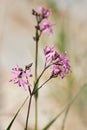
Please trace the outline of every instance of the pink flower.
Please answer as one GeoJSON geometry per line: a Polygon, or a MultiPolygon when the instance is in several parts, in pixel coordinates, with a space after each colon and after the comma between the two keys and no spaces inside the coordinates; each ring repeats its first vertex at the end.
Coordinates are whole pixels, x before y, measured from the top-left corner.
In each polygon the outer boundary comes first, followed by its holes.
{"type": "Polygon", "coordinates": [[[48,66],[50,65],[51,67],[52,73],[51,71],[51,76],[49,77],[54,78],[58,76],[62,76],[60,77],[63,78],[67,75],[65,74],[68,74],[70,70],[70,63],[67,57],[66,58],[66,53],[65,56],[62,56],[60,53],[59,55],[57,51],[56,51],[54,46],[48,47],[50,46],[46,46],[44,49],[44,52],[46,60],[45,62],[47,67],[48,66]]]}
{"type": "Polygon", "coordinates": [[[33,86],[28,82],[27,81],[29,77],[32,77],[32,75],[29,70],[27,71],[25,71],[17,65],[15,68],[12,68],[12,74],[11,78],[9,82],[13,82],[14,84],[18,84],[18,85],[23,87],[25,89],[29,86],[33,86]]]}
{"type": "Polygon", "coordinates": [[[65,74],[68,74],[70,70],[70,63],[68,59],[69,58],[63,57],[60,53],[58,56],[58,61],[54,63],[56,64],[53,64],[52,68],[52,72],[51,77],[57,77],[58,75],[62,76],[60,77],[63,78],[67,75],[65,74]]]}
{"type": "Polygon", "coordinates": [[[52,69],[51,79],[52,78],[53,78],[57,77],[60,73],[61,72],[60,67],[59,65],[53,65],[51,69],[52,69]]]}
{"type": "Polygon", "coordinates": [[[50,46],[46,46],[44,49],[44,53],[46,58],[46,63],[50,61],[56,60],[56,59],[58,55],[59,54],[55,51],[55,47],[54,46],[48,47],[50,46]]]}
{"type": "Polygon", "coordinates": [[[63,67],[65,73],[68,73],[68,71],[70,68],[70,63],[67,57],[63,56],[60,54],[59,53],[58,57],[63,67]]]}
{"type": "Polygon", "coordinates": [[[51,10],[49,9],[47,9],[41,6],[41,7],[38,8],[39,13],[41,14],[43,18],[48,18],[50,16],[51,12],[51,10]]]}
{"type": "Polygon", "coordinates": [[[42,32],[46,32],[53,33],[53,26],[55,25],[47,21],[46,21],[41,25],[40,29],[42,32]]]}

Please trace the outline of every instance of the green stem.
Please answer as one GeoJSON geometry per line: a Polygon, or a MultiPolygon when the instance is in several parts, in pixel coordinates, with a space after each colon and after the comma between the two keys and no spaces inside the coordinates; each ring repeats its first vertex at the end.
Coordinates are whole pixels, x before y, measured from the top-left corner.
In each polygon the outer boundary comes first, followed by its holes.
{"type": "Polygon", "coordinates": [[[38,128],[38,98],[35,98],[35,130],[39,129],[38,128]]]}
{"type": "Polygon", "coordinates": [[[34,90],[32,94],[36,94],[40,88],[41,89],[51,78],[48,79],[41,85],[36,89],[35,88],[35,92],[34,90]]]}
{"type": "MultiPolygon", "coordinates": [[[[39,38],[38,34],[38,30],[36,28],[36,44],[35,57],[35,83],[37,80],[37,73],[38,59],[38,42],[39,38]]],[[[39,129],[38,128],[38,91],[35,95],[35,130],[39,129]]],[[[37,87],[35,89],[39,88],[38,87],[38,83],[35,87],[37,87]]]]}
{"type": "Polygon", "coordinates": [[[28,130],[28,123],[30,111],[31,102],[32,98],[32,95],[30,95],[30,97],[29,102],[27,115],[26,122],[25,130],[28,130]]]}
{"type": "MultiPolygon", "coordinates": [[[[35,95],[35,130],[39,129],[38,128],[38,91],[35,95]]],[[[36,52],[35,65],[35,83],[37,80],[37,70],[38,56],[38,43],[36,43],[36,52]]],[[[36,90],[38,87],[38,83],[35,87],[36,90]]]]}
{"type": "Polygon", "coordinates": [[[69,110],[71,105],[69,105],[66,110],[65,113],[65,115],[63,121],[61,130],[64,130],[65,126],[66,119],[68,115],[69,110]]]}
{"type": "MultiPolygon", "coordinates": [[[[44,73],[45,71],[48,67],[44,68],[43,70],[37,79],[34,85],[34,88],[32,93],[33,95],[35,90],[36,92],[36,87],[40,79],[44,73]]],[[[38,88],[37,87],[37,89],[38,89],[38,88]]]]}
{"type": "Polygon", "coordinates": [[[35,82],[37,79],[37,71],[38,59],[38,42],[36,42],[36,46],[35,57],[35,82]]]}
{"type": "MultiPolygon", "coordinates": [[[[40,24],[39,26],[40,22],[38,21],[38,17],[36,15],[37,26],[35,27],[36,29],[35,39],[36,43],[35,56],[35,84],[37,81],[37,76],[38,62],[38,43],[42,33],[41,32],[39,29],[40,28],[40,24]]],[[[35,94],[35,130],[38,130],[38,90],[35,94]]],[[[35,85],[34,83],[34,87],[33,92],[35,88],[36,90],[38,87],[38,83],[35,85]]]]}

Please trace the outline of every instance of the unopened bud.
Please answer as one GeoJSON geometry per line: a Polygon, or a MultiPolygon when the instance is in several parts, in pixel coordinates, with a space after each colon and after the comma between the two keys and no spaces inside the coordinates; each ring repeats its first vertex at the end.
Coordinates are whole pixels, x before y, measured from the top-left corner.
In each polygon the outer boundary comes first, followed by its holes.
{"type": "Polygon", "coordinates": [[[25,66],[25,70],[29,70],[33,63],[29,63],[31,64],[25,66]]]}

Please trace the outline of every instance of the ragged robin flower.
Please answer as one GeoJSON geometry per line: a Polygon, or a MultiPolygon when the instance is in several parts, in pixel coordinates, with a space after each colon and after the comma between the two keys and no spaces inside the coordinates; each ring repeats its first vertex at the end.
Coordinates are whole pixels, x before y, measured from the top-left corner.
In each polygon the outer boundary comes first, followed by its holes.
{"type": "Polygon", "coordinates": [[[48,17],[49,17],[51,13],[51,9],[48,9],[44,7],[40,6],[38,9],[38,13],[40,13],[40,16],[41,14],[44,20],[45,18],[48,19],[48,17]]]}
{"type": "Polygon", "coordinates": [[[56,51],[54,46],[48,47],[50,46],[46,46],[44,49],[45,59],[46,67],[48,65],[51,69],[52,70],[51,75],[50,77],[53,78],[60,76],[62,77],[60,78],[64,78],[66,75],[67,74],[69,73],[70,69],[70,64],[69,60],[66,56],[66,53],[65,56],[63,56],[56,51]]]}
{"type": "Polygon", "coordinates": [[[28,78],[32,77],[32,75],[30,71],[30,69],[27,65],[25,68],[25,70],[24,70],[17,65],[16,66],[15,68],[12,68],[12,74],[11,78],[9,82],[13,82],[14,84],[18,84],[18,86],[22,87],[26,90],[27,87],[30,86],[28,87],[32,86],[30,82],[29,83],[28,78]]]}
{"type": "Polygon", "coordinates": [[[53,44],[51,47],[47,46],[44,48],[44,51],[46,62],[47,65],[48,63],[53,61],[57,59],[58,55],[57,51],[55,50],[55,46],[53,44]]]}
{"type": "Polygon", "coordinates": [[[48,32],[49,34],[53,33],[53,28],[54,24],[50,23],[52,22],[46,21],[45,22],[44,21],[40,27],[40,30],[43,32],[48,32]]]}

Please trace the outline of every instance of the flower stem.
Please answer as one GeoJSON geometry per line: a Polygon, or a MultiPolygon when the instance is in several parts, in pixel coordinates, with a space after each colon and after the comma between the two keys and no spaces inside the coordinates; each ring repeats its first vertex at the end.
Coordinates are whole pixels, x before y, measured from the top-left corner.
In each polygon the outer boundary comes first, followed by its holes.
{"type": "Polygon", "coordinates": [[[37,79],[37,71],[38,59],[38,42],[36,42],[36,46],[35,59],[35,82],[37,79]]]}
{"type": "MultiPolygon", "coordinates": [[[[36,44],[35,57],[35,83],[37,80],[37,73],[38,59],[38,42],[39,38],[38,34],[38,30],[36,28],[36,44]]],[[[35,130],[39,129],[38,128],[38,91],[35,95],[35,130]]],[[[34,89],[38,88],[38,84],[34,87],[37,87],[34,89]]]]}
{"type": "Polygon", "coordinates": [[[38,130],[38,98],[35,98],[35,130],[38,130]]]}
{"type": "MultiPolygon", "coordinates": [[[[40,24],[39,26],[40,22],[39,20],[38,22],[38,17],[36,14],[36,17],[37,25],[35,26],[36,30],[35,39],[36,43],[35,54],[35,84],[37,81],[37,77],[39,76],[37,76],[38,62],[38,46],[39,40],[41,36],[42,32],[41,34],[40,28],[40,24]]],[[[34,94],[35,98],[35,130],[38,130],[38,91],[34,94]]],[[[38,87],[38,83],[35,85],[34,83],[34,87],[33,92],[35,88],[35,91],[38,87]]]]}
{"type": "MultiPolygon", "coordinates": [[[[35,95],[35,130],[39,129],[38,128],[38,91],[35,95]]],[[[37,79],[37,66],[38,54],[38,44],[36,44],[36,56],[35,61],[36,59],[35,64],[35,82],[37,79]]],[[[38,84],[37,84],[35,89],[38,88],[38,84]]]]}
{"type": "Polygon", "coordinates": [[[30,95],[30,97],[29,102],[27,115],[26,122],[25,130],[28,130],[28,123],[30,111],[31,102],[32,98],[32,95],[30,95]]]}
{"type": "Polygon", "coordinates": [[[33,93],[31,94],[33,94],[37,93],[39,89],[43,87],[51,78],[48,79],[41,85],[36,89],[35,88],[35,92],[34,90],[33,93]]]}

